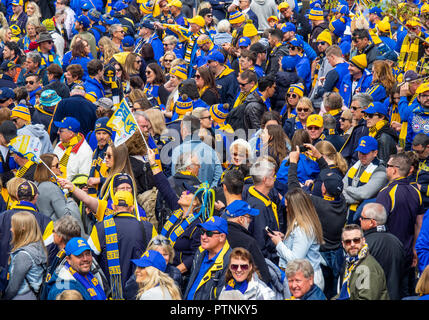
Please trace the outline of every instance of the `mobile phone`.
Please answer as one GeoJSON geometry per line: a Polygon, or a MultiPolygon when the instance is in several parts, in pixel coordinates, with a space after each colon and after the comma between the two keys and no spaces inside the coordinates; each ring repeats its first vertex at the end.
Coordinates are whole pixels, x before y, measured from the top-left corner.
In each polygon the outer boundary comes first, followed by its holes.
{"type": "Polygon", "coordinates": [[[301,145],[300,147],[299,145],[300,152],[303,153],[310,150],[309,148],[303,145],[301,145]]]}
{"type": "Polygon", "coordinates": [[[273,235],[275,234],[274,231],[267,226],[266,225],[265,229],[267,232],[273,235]]]}

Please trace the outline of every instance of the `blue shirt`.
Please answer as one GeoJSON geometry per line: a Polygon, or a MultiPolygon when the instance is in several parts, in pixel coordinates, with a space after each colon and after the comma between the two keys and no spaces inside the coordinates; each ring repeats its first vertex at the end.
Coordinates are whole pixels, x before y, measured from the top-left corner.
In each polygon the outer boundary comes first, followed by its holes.
{"type": "Polygon", "coordinates": [[[204,251],[204,257],[197,276],[186,298],[186,300],[193,300],[194,295],[200,283],[204,276],[210,268],[215,262],[218,256],[222,250],[221,250],[211,259],[208,258],[208,251],[204,251]]]}

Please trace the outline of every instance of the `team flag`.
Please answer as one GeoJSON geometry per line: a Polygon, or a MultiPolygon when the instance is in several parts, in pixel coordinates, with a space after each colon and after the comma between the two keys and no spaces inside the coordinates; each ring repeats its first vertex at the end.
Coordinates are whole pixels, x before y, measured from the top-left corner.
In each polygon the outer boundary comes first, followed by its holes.
{"type": "Polygon", "coordinates": [[[27,135],[19,135],[11,140],[8,146],[11,151],[18,154],[23,157],[24,157],[33,162],[39,162],[40,155],[42,144],[40,140],[36,137],[31,136],[27,135]]]}
{"type": "Polygon", "coordinates": [[[115,148],[116,147],[124,143],[134,134],[137,129],[138,131],[138,126],[134,117],[131,112],[130,108],[125,100],[122,100],[120,104],[113,114],[109,120],[106,125],[111,128],[116,132],[116,134],[114,141],[115,148]]]}

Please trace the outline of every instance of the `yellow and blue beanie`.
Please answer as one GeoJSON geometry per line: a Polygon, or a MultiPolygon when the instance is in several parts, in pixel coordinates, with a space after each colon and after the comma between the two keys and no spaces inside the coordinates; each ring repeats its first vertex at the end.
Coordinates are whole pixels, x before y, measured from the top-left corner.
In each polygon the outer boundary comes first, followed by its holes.
{"type": "Polygon", "coordinates": [[[243,23],[246,19],[244,13],[240,11],[237,11],[230,14],[229,19],[230,24],[236,24],[243,23]]]}
{"type": "Polygon", "coordinates": [[[210,107],[209,111],[212,119],[217,123],[224,123],[225,119],[226,120],[229,110],[229,104],[225,103],[227,104],[214,104],[210,107]]]}
{"type": "Polygon", "coordinates": [[[185,94],[181,95],[183,96],[179,96],[179,97],[175,103],[175,112],[179,115],[184,115],[188,112],[192,112],[193,108],[193,101],[185,94]]]}
{"type": "Polygon", "coordinates": [[[26,106],[20,105],[18,105],[11,110],[11,118],[19,118],[25,120],[23,121],[31,122],[31,115],[29,110],[26,106]]]}
{"type": "Polygon", "coordinates": [[[140,11],[144,14],[151,14],[153,11],[153,6],[150,1],[149,1],[145,3],[141,3],[140,6],[140,11]]]}
{"type": "Polygon", "coordinates": [[[289,88],[287,92],[288,93],[295,93],[302,97],[304,96],[304,85],[302,83],[298,83],[296,84],[292,84],[289,88]]]}
{"type": "Polygon", "coordinates": [[[323,21],[324,19],[324,14],[322,9],[318,8],[313,8],[315,9],[311,9],[308,16],[309,20],[319,21],[323,21]]]}
{"type": "Polygon", "coordinates": [[[362,54],[354,56],[350,59],[350,63],[351,63],[358,68],[363,70],[363,69],[367,68],[368,64],[367,62],[367,58],[366,54],[362,54]]]}
{"type": "Polygon", "coordinates": [[[187,78],[187,70],[185,66],[183,65],[178,65],[171,68],[172,69],[168,72],[173,75],[174,75],[179,78],[183,80],[186,80],[187,78]]]}

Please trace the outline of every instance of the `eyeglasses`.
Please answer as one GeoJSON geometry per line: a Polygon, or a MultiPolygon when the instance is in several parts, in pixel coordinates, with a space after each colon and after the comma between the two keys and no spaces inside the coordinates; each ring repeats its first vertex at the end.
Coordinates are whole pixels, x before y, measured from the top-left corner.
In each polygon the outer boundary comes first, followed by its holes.
{"type": "Polygon", "coordinates": [[[135,62],[139,64],[143,63],[142,62],[142,60],[136,60],[135,62]]]}
{"type": "Polygon", "coordinates": [[[343,240],[343,242],[345,245],[349,245],[353,242],[354,244],[358,244],[360,243],[362,238],[354,238],[352,239],[347,239],[343,240]]]}
{"type": "Polygon", "coordinates": [[[195,75],[195,79],[200,79],[201,77],[201,75],[197,74],[195,75]]]}
{"type": "Polygon", "coordinates": [[[297,110],[296,108],[297,112],[308,112],[311,110],[307,108],[297,108],[297,110]]]}
{"type": "Polygon", "coordinates": [[[327,44],[327,42],[321,41],[316,43],[318,44],[316,45],[322,45],[322,46],[327,44]]]}
{"type": "Polygon", "coordinates": [[[294,93],[290,94],[292,93],[287,93],[287,97],[290,98],[288,97],[297,98],[298,96],[298,95],[294,93]]]}
{"type": "Polygon", "coordinates": [[[32,85],[34,84],[34,81],[27,81],[24,83],[32,85]]]}
{"type": "Polygon", "coordinates": [[[238,271],[239,267],[242,271],[247,271],[249,268],[249,264],[231,264],[230,267],[231,270],[234,271],[238,271]]]}
{"type": "Polygon", "coordinates": [[[15,119],[12,119],[12,122],[17,123],[17,118],[13,118],[15,119]]]}
{"type": "Polygon", "coordinates": [[[429,99],[429,95],[421,94],[418,96],[421,98],[427,99],[428,97],[429,99]]]}
{"type": "Polygon", "coordinates": [[[365,116],[366,118],[371,119],[375,116],[380,116],[376,113],[372,114],[365,114],[365,116]]]}
{"type": "Polygon", "coordinates": [[[213,235],[218,234],[220,234],[220,232],[209,231],[204,229],[201,229],[200,232],[201,236],[206,235],[208,237],[213,237],[213,235]]]}
{"type": "Polygon", "coordinates": [[[243,85],[243,87],[249,84],[249,82],[245,83],[242,83],[238,82],[239,86],[242,87],[243,85]]]}
{"type": "Polygon", "coordinates": [[[164,46],[169,46],[174,44],[168,43],[163,43],[164,46]]]}
{"type": "Polygon", "coordinates": [[[410,27],[412,26],[409,27],[410,31],[414,31],[415,32],[419,30],[419,27],[410,27]]]}
{"type": "Polygon", "coordinates": [[[121,33],[124,34],[125,34],[125,31],[121,30],[122,31],[116,31],[121,33]]]}
{"type": "Polygon", "coordinates": [[[361,109],[361,107],[357,107],[353,106],[350,108],[355,111],[358,111],[356,110],[361,109]]]}
{"type": "Polygon", "coordinates": [[[106,152],[105,157],[106,159],[110,159],[114,156],[111,154],[107,154],[106,152]]]}
{"type": "Polygon", "coordinates": [[[297,48],[294,46],[289,46],[289,50],[294,50],[297,48]]]}
{"type": "Polygon", "coordinates": [[[340,121],[344,121],[343,122],[347,120],[347,121],[351,121],[352,120],[347,118],[341,117],[340,116],[340,121]]]}
{"type": "Polygon", "coordinates": [[[307,130],[312,131],[316,131],[320,129],[319,127],[315,126],[314,126],[307,127],[307,130]]]}
{"type": "Polygon", "coordinates": [[[161,239],[156,239],[152,241],[152,244],[157,245],[171,245],[171,243],[169,239],[165,239],[165,240],[163,239],[159,240],[161,239]]]}
{"type": "Polygon", "coordinates": [[[362,216],[358,219],[363,220],[372,220],[372,218],[364,217],[362,216]]]}
{"type": "Polygon", "coordinates": [[[212,14],[208,14],[207,16],[206,14],[206,17],[211,18],[214,16],[212,14]]]}
{"type": "Polygon", "coordinates": [[[48,40],[50,41],[44,41],[49,44],[53,44],[55,42],[48,40]]]}
{"type": "Polygon", "coordinates": [[[166,62],[170,62],[170,63],[174,60],[169,60],[165,59],[162,61],[166,62]]]}
{"type": "Polygon", "coordinates": [[[207,117],[201,117],[200,120],[209,119],[211,120],[211,117],[209,116],[205,116],[207,117]]]}
{"type": "Polygon", "coordinates": [[[414,149],[412,150],[418,154],[423,154],[425,152],[426,148],[427,147],[423,147],[423,149],[421,150],[416,150],[414,149]]]}
{"type": "Polygon", "coordinates": [[[4,103],[9,99],[2,99],[1,101],[0,99],[0,103],[4,103]]]}

